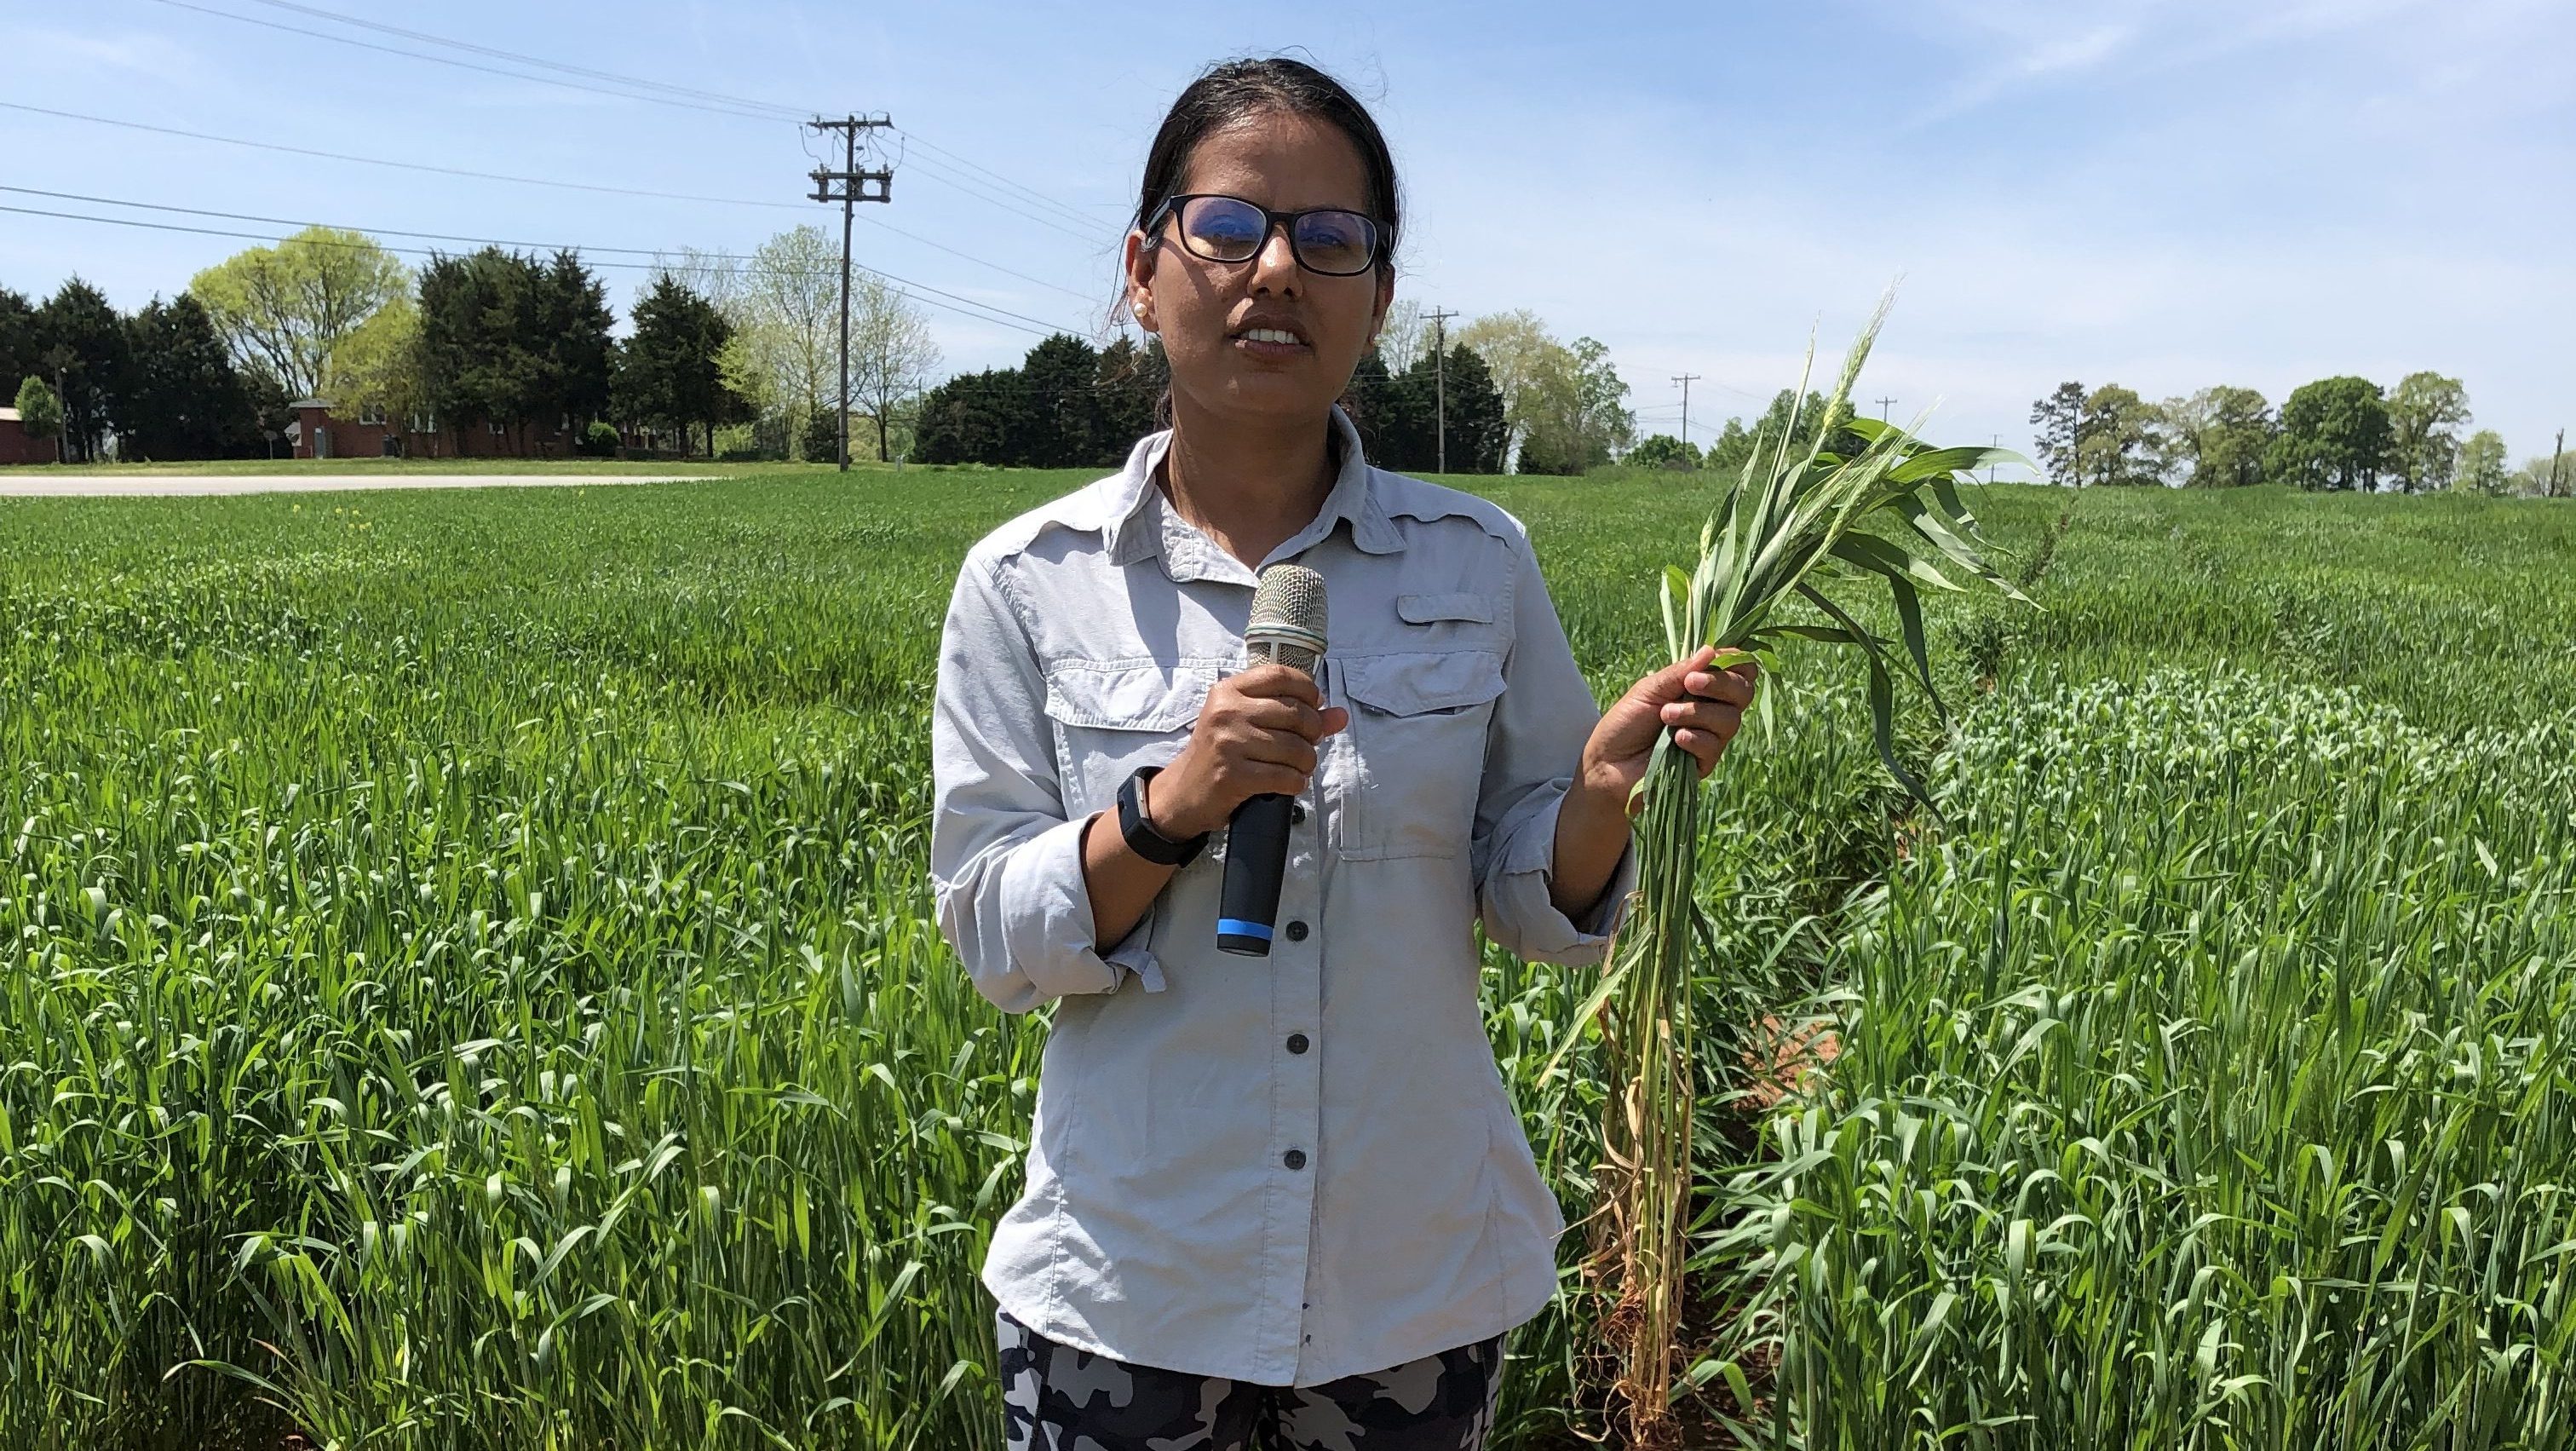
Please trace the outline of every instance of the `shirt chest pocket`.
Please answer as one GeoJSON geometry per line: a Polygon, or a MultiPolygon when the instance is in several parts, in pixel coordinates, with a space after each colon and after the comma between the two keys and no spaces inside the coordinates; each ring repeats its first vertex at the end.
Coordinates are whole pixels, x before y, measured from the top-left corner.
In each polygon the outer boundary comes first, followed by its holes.
{"type": "Polygon", "coordinates": [[[1139,767],[1165,765],[1178,753],[1220,673],[1216,665],[1190,662],[1168,665],[1148,660],[1125,662],[1062,661],[1048,668],[1045,710],[1052,723],[1062,804],[1069,820],[1114,807],[1118,786],[1139,767]]]}
{"type": "Polygon", "coordinates": [[[1465,648],[1375,654],[1338,660],[1342,686],[1352,705],[1351,736],[1357,762],[1357,786],[1344,804],[1342,855],[1353,860],[1464,855],[1470,843],[1483,774],[1488,730],[1496,701],[1506,689],[1499,651],[1465,648]]]}

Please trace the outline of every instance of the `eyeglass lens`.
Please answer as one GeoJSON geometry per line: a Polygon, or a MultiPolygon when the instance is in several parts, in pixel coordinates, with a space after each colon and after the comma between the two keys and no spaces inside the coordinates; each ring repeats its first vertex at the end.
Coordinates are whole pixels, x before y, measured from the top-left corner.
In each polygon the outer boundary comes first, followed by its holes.
{"type": "MultiPolygon", "coordinates": [[[[1300,213],[1289,226],[1292,251],[1302,266],[1324,275],[1349,276],[1366,270],[1373,261],[1375,230],[1368,218],[1349,211],[1327,210],[1300,213]]],[[[1252,204],[1230,197],[1197,197],[1184,202],[1180,215],[1181,231],[1191,250],[1214,261],[1238,263],[1253,259],[1267,240],[1268,216],[1252,204]]]]}

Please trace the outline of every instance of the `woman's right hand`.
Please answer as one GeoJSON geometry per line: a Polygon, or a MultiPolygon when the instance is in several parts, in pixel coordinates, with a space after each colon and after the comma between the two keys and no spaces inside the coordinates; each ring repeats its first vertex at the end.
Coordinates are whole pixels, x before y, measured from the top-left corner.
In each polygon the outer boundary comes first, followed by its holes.
{"type": "Polygon", "coordinates": [[[1257,794],[1301,794],[1317,763],[1317,743],[1347,726],[1347,710],[1323,707],[1319,690],[1310,675],[1283,665],[1263,664],[1220,680],[1211,690],[1183,751],[1146,786],[1145,812],[1158,834],[1181,841],[1225,826],[1238,806],[1257,794]]]}

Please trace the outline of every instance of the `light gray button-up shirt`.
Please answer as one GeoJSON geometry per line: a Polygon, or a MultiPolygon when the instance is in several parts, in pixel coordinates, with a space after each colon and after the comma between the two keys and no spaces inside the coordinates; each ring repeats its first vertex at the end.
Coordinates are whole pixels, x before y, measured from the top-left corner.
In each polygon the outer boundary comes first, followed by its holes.
{"type": "Polygon", "coordinates": [[[1320,572],[1329,590],[1331,646],[1320,676],[1326,700],[1351,710],[1349,730],[1327,739],[1292,832],[1272,955],[1256,960],[1214,950],[1223,836],[1175,878],[1126,940],[1099,948],[1082,866],[1082,828],[1136,768],[1174,758],[1219,676],[1238,668],[1256,574],[1180,518],[1154,483],[1169,434],[1142,440],[1122,472],[1003,525],[968,554],[945,623],[935,711],[933,871],[940,924],[982,993],[1009,1012],[1055,1002],[1022,1196],[997,1226],[983,1276],[1005,1310],[1051,1340],[1132,1363],[1257,1383],[1309,1385],[1402,1363],[1499,1334],[1538,1313],[1554,1292],[1558,1206],[1535,1168],[1480,1020],[1474,924],[1525,958],[1594,963],[1633,874],[1627,861],[1588,921],[1569,920],[1550,900],[1555,819],[1598,711],[1553,610],[1522,526],[1492,502],[1370,467],[1347,420],[1335,412],[1341,469],[1319,517],[1274,553],[1320,572]]]}

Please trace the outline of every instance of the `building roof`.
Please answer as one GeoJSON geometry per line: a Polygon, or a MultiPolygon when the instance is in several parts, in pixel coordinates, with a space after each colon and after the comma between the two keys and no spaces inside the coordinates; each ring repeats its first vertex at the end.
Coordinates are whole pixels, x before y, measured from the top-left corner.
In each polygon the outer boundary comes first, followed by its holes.
{"type": "Polygon", "coordinates": [[[21,412],[13,407],[0,407],[0,422],[22,422],[21,412]]]}

